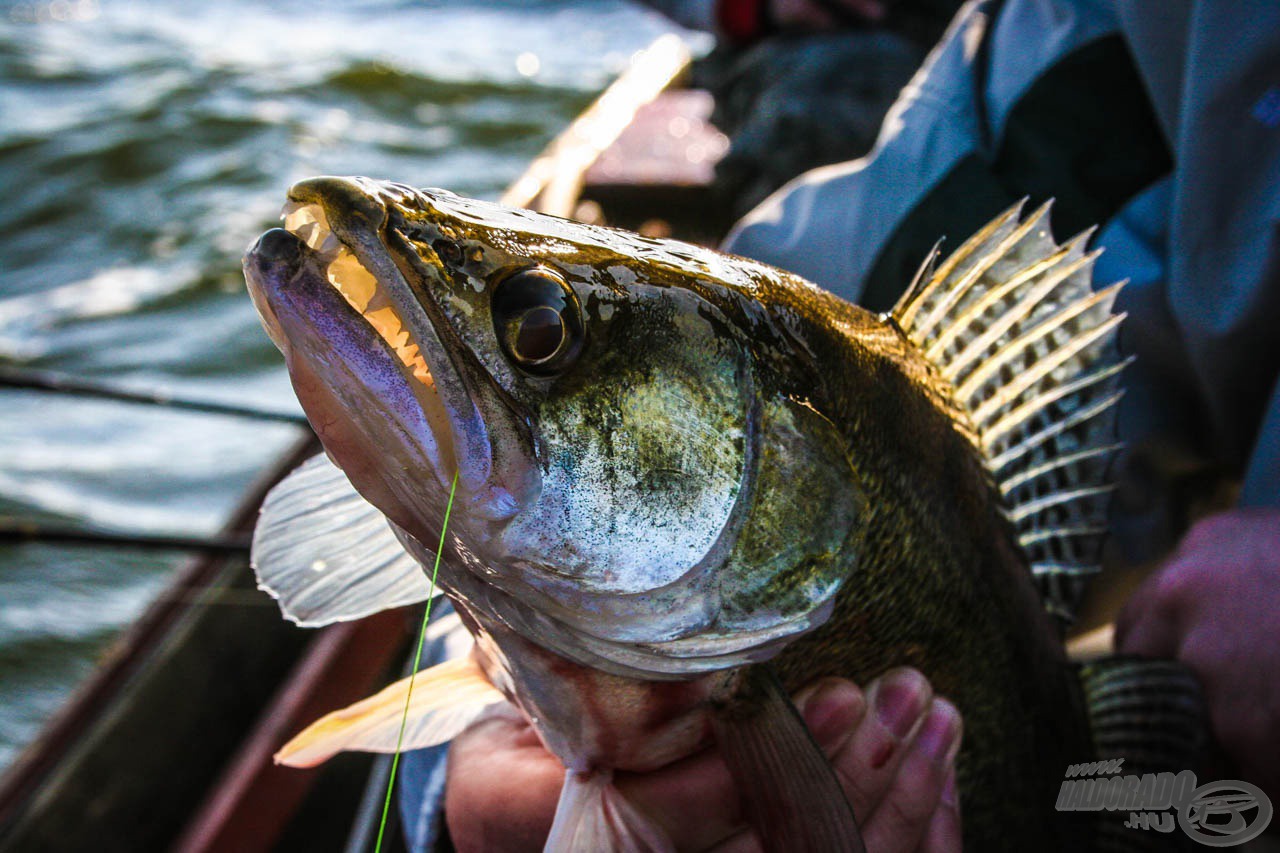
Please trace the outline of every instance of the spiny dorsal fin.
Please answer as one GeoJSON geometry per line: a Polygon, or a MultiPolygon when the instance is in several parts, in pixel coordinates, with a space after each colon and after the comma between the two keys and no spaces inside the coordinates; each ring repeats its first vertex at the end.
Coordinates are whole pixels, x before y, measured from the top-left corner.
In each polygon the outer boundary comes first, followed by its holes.
{"type": "Polygon", "coordinates": [[[1069,618],[1082,588],[1081,577],[1096,571],[1110,490],[1106,475],[1114,450],[1114,403],[1118,400],[1117,377],[1124,364],[1115,355],[1114,332],[1123,316],[1110,313],[1120,284],[1094,293],[1089,280],[1097,252],[1085,253],[1089,231],[1059,246],[1048,229],[1048,203],[1023,219],[1021,203],[993,220],[933,270],[932,257],[918,280],[891,313],[901,329],[921,350],[953,389],[954,400],[969,419],[958,427],[978,448],[1006,502],[1006,509],[1051,611],[1069,618]]]}

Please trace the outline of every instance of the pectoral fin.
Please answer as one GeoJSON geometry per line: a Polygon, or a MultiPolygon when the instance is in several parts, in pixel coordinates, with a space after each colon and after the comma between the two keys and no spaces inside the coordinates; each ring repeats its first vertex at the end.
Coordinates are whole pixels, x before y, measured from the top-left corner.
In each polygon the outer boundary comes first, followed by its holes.
{"type": "Polygon", "coordinates": [[[713,729],[726,763],[743,797],[752,823],[769,853],[825,853],[830,850],[860,853],[865,849],[849,803],[831,766],[811,736],[801,717],[771,671],[759,665],[744,672],[731,697],[713,715],[713,729]]]}
{"type": "Polygon", "coordinates": [[[425,600],[432,594],[432,587],[418,562],[406,552],[382,514],[359,495],[343,473],[322,454],[307,461],[276,486],[266,498],[253,538],[252,560],[259,587],[276,599],[285,617],[304,627],[317,627],[341,621],[350,621],[380,611],[425,600]]]}
{"type": "Polygon", "coordinates": [[[390,752],[422,748],[447,741],[506,700],[504,695],[493,686],[470,655],[437,665],[414,676],[411,695],[409,677],[398,681],[373,696],[329,714],[313,723],[287,743],[274,757],[277,763],[301,767],[315,766],[341,751],[390,752]],[[409,701],[406,717],[406,696],[409,701]]]}
{"type": "Polygon", "coordinates": [[[598,771],[584,774],[568,769],[551,832],[544,849],[547,853],[666,853],[675,849],[663,831],[631,806],[612,784],[612,772],[598,771]]]}

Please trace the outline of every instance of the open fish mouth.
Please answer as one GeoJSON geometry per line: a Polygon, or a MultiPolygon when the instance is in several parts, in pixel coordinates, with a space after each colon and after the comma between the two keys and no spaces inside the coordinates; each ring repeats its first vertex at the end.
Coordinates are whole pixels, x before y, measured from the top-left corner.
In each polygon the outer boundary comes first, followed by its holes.
{"type": "MultiPolygon", "coordinates": [[[[338,403],[325,399],[323,411],[311,412],[313,422],[344,418],[360,422],[361,412],[341,401],[378,393],[389,385],[408,390],[426,422],[427,430],[408,430],[417,436],[437,478],[445,488],[464,457],[457,446],[458,417],[468,418],[467,410],[450,411],[455,401],[443,396],[437,377],[453,382],[452,368],[414,292],[390,256],[380,233],[386,217],[384,203],[360,183],[339,179],[324,179],[295,185],[282,212],[283,227],[265,233],[246,256],[245,267],[249,288],[268,334],[289,360],[291,371],[323,360],[330,365],[345,365],[348,375],[328,382],[338,403]],[[335,325],[358,319],[363,347],[380,349],[380,377],[368,374],[370,359],[352,344],[334,338],[335,325]],[[359,199],[358,216],[350,215],[353,197],[359,199]],[[400,381],[385,375],[393,364],[400,381]],[[336,196],[331,206],[325,196],[336,196]]],[[[454,396],[466,394],[454,380],[454,396]]]]}
{"type": "Polygon", "coordinates": [[[329,226],[323,206],[314,202],[291,202],[286,204],[282,212],[285,230],[295,235],[314,251],[325,265],[325,279],[371,327],[401,363],[409,375],[420,384],[413,387],[422,398],[425,407],[442,407],[435,385],[435,380],[419,346],[404,323],[386,288],[380,285],[378,280],[351,249],[341,243],[329,226]]]}

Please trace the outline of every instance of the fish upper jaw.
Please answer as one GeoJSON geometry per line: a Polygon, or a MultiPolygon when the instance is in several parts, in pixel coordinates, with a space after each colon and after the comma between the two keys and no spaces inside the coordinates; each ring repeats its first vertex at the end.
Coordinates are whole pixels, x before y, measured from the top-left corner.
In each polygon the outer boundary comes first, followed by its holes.
{"type": "Polygon", "coordinates": [[[403,526],[422,535],[430,535],[413,517],[422,515],[424,473],[433,480],[431,493],[447,493],[456,471],[458,520],[493,521],[509,516],[537,483],[509,475],[503,483],[494,476],[494,457],[513,457],[508,448],[495,448],[488,422],[510,416],[507,412],[481,412],[471,394],[478,380],[444,343],[430,316],[430,281],[415,294],[385,244],[389,205],[411,190],[365,179],[324,177],[304,181],[291,188],[284,212],[284,228],[267,232],[245,255],[245,278],[268,333],[286,357],[299,398],[331,455],[366,496],[403,526]],[[386,498],[386,481],[400,481],[399,510],[380,504],[375,495],[386,498]]]}

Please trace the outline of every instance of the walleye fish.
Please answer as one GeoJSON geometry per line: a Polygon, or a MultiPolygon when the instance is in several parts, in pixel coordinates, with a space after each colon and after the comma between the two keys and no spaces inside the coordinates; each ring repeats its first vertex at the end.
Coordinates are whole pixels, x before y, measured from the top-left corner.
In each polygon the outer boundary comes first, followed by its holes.
{"type": "MultiPolygon", "coordinates": [[[[280,484],[266,502],[253,549],[260,583],[299,624],[324,624],[423,599],[452,482],[457,486],[438,579],[475,643],[470,655],[418,674],[405,747],[442,742],[510,700],[568,771],[548,850],[667,849],[669,842],[609,784],[613,770],[652,770],[714,743],[722,750],[769,850],[860,850],[848,802],[786,696],[818,677],[839,675],[863,683],[895,665],[916,666],[963,712],[966,730],[957,770],[969,850],[1089,850],[1106,832],[1089,819],[1054,811],[1065,768],[1094,758],[1127,757],[1127,769],[1188,767],[1200,721],[1194,681],[1173,665],[1111,659],[1080,670],[1065,659],[1059,622],[1095,564],[1104,520],[1117,377],[1115,287],[1093,292],[1085,234],[1059,246],[1048,232],[1047,210],[1005,212],[940,263],[934,253],[893,312],[878,318],[785,271],[710,250],[370,179],[321,177],[292,187],[283,227],[265,233],[245,257],[246,280],[268,333],[284,354],[296,392],[327,451],[280,484]]],[[[281,752],[283,762],[314,765],[340,749],[394,750],[408,687],[403,682],[315,724],[281,752]]]]}

